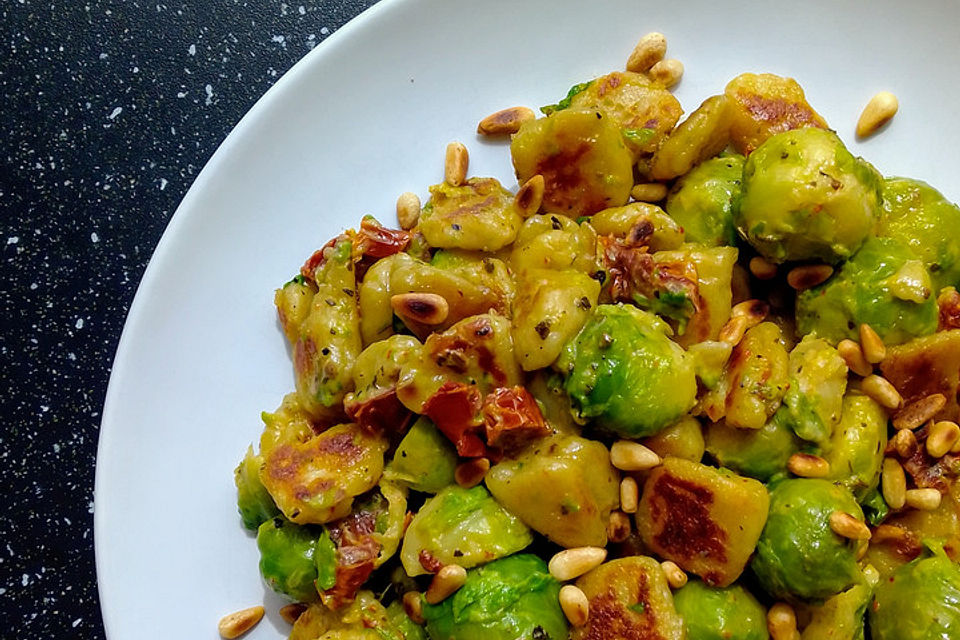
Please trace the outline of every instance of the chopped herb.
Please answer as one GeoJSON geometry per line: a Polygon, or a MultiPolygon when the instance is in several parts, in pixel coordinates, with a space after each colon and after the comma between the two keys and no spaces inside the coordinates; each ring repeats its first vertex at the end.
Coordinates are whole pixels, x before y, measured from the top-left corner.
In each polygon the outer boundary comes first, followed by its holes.
{"type": "Polygon", "coordinates": [[[540,338],[545,340],[548,336],[550,332],[550,322],[547,320],[542,320],[535,326],[535,330],[540,338]]]}
{"type": "Polygon", "coordinates": [[[642,602],[638,602],[628,606],[628,609],[642,615],[645,613],[645,604],[642,602]]]}
{"type": "Polygon", "coordinates": [[[557,111],[559,111],[570,107],[572,98],[584,91],[594,82],[592,80],[587,82],[574,85],[569,90],[566,96],[556,104],[543,106],[539,109],[543,114],[548,116],[557,111]]]}
{"type": "Polygon", "coordinates": [[[289,281],[283,286],[286,286],[295,283],[302,286],[306,286],[308,282],[307,278],[301,274],[298,274],[289,281]]]}
{"type": "Polygon", "coordinates": [[[324,590],[332,588],[336,583],[337,550],[328,532],[325,528],[323,533],[317,542],[314,557],[314,561],[318,572],[317,587],[324,590]]]}
{"type": "Polygon", "coordinates": [[[576,224],[581,224],[590,220],[592,216],[588,216],[584,215],[585,216],[580,216],[574,220],[578,223],[576,224]]]}

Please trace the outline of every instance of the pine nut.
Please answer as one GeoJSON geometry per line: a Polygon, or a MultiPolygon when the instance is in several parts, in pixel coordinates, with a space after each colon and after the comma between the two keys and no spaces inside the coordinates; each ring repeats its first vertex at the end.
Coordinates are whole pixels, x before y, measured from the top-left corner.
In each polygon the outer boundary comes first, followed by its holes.
{"type": "Polygon", "coordinates": [[[585,625],[589,618],[589,600],[583,591],[579,588],[573,585],[564,585],[559,592],[559,602],[564,613],[572,626],[577,627],[581,627],[585,625]]]}
{"type": "Polygon", "coordinates": [[[916,453],[918,446],[918,442],[916,436],[912,430],[908,429],[903,429],[896,432],[891,440],[893,447],[897,454],[902,459],[909,459],[916,453]]]}
{"type": "Polygon", "coordinates": [[[861,137],[867,137],[874,133],[897,113],[899,106],[897,97],[892,93],[884,91],[876,94],[870,99],[861,114],[856,127],[856,136],[861,137]]]}
{"type": "Polygon", "coordinates": [[[279,609],[279,614],[282,619],[289,624],[294,624],[307,607],[301,603],[292,603],[284,606],[279,609]]]}
{"type": "Polygon", "coordinates": [[[424,624],[425,620],[422,613],[422,595],[416,591],[407,591],[402,598],[402,605],[407,616],[416,624],[424,624]]]}
{"type": "Polygon", "coordinates": [[[455,564],[449,564],[442,567],[433,578],[424,596],[424,598],[428,604],[434,605],[441,602],[461,588],[464,584],[466,580],[466,571],[462,566],[455,564]]]}
{"type": "Polygon", "coordinates": [[[731,310],[731,317],[743,317],[746,321],[746,328],[749,329],[761,323],[767,317],[770,307],[766,302],[760,300],[752,299],[736,304],[731,310]]]}
{"type": "Polygon", "coordinates": [[[888,457],[884,459],[882,467],[881,482],[881,491],[884,499],[890,508],[895,510],[900,509],[905,505],[906,493],[906,477],[903,468],[897,460],[888,457]]]}
{"type": "Polygon", "coordinates": [[[396,205],[397,218],[401,228],[407,230],[414,228],[418,223],[421,210],[421,202],[418,196],[411,192],[405,192],[398,197],[396,205]]]}
{"type": "Polygon", "coordinates": [[[861,377],[869,376],[873,371],[873,366],[867,361],[859,344],[851,339],[845,339],[838,343],[837,348],[838,352],[845,362],[850,370],[861,377]]]}
{"type": "Polygon", "coordinates": [[[812,454],[802,453],[795,453],[788,458],[787,467],[790,472],[800,477],[811,478],[823,478],[830,474],[830,466],[828,461],[821,457],[812,454]]]}
{"type": "Polygon", "coordinates": [[[839,536],[853,540],[869,540],[871,536],[870,530],[865,523],[861,521],[852,515],[841,511],[834,511],[829,518],[829,527],[839,536]]]}
{"type": "Polygon", "coordinates": [[[515,207],[523,218],[528,218],[535,214],[540,210],[545,190],[545,181],[543,175],[537,174],[528,179],[519,189],[514,199],[515,207]]]}
{"type": "Polygon", "coordinates": [[[483,135],[491,136],[512,134],[517,132],[522,124],[527,121],[534,120],[536,117],[535,113],[528,107],[517,106],[504,109],[489,115],[480,121],[477,128],[477,133],[483,135]]]}
{"type": "Polygon", "coordinates": [[[906,505],[915,509],[929,511],[937,509],[940,505],[942,497],[941,493],[936,489],[932,488],[908,489],[905,496],[906,505]]]}
{"type": "Polygon", "coordinates": [[[767,626],[772,640],[795,640],[799,639],[796,615],[792,607],[786,603],[778,602],[773,605],[767,613],[767,626]]]}
{"type": "Polygon", "coordinates": [[[684,65],[679,60],[673,59],[665,59],[655,63],[649,70],[648,73],[651,79],[659,83],[665,88],[669,89],[679,83],[684,73],[684,65]]]}
{"type": "Polygon", "coordinates": [[[449,313],[449,306],[445,298],[437,294],[422,292],[398,294],[391,297],[391,306],[398,315],[428,325],[437,325],[445,321],[449,313]]]}
{"type": "Polygon", "coordinates": [[[934,458],[940,458],[948,453],[960,439],[960,426],[951,421],[941,421],[935,423],[929,431],[926,443],[926,449],[929,455],[934,458]]]}
{"type": "Polygon", "coordinates": [[[803,290],[811,288],[824,282],[832,275],[834,270],[832,266],[824,264],[810,264],[796,267],[790,270],[787,275],[787,282],[789,286],[796,290],[803,290]]]}
{"type": "Polygon", "coordinates": [[[678,589],[687,584],[688,578],[687,574],[675,563],[671,561],[665,561],[661,563],[661,567],[664,574],[671,589],[678,589]]]}
{"type": "Polygon", "coordinates": [[[660,465],[662,461],[659,455],[645,446],[635,442],[624,440],[619,440],[612,445],[610,453],[612,466],[623,471],[645,471],[660,465]]]}
{"type": "Polygon", "coordinates": [[[621,481],[620,488],[620,507],[623,512],[630,514],[637,512],[639,497],[639,488],[635,479],[628,476],[621,481]]]}
{"type": "Polygon", "coordinates": [[[886,347],[882,339],[870,325],[864,323],[860,325],[859,330],[861,348],[867,361],[872,364],[880,363],[886,356],[886,347]]]}
{"type": "Polygon", "coordinates": [[[769,280],[774,278],[777,273],[777,266],[760,256],[754,256],[749,263],[749,270],[754,276],[761,280],[769,280]]]}
{"type": "Polygon", "coordinates": [[[446,149],[444,170],[445,182],[452,186],[461,186],[466,180],[469,162],[469,155],[465,146],[459,142],[452,142],[447,145],[446,149]]]}
{"type": "Polygon", "coordinates": [[[548,569],[551,575],[561,582],[571,580],[584,574],[603,563],[607,555],[606,549],[602,547],[577,547],[563,550],[554,555],[549,562],[548,569]]]}
{"type": "Polygon", "coordinates": [[[871,544],[888,544],[886,543],[898,544],[907,540],[909,536],[908,532],[904,529],[895,525],[881,524],[874,529],[871,544]]]}
{"type": "Polygon", "coordinates": [[[748,320],[742,316],[730,318],[721,329],[718,337],[718,341],[723,342],[732,346],[736,346],[742,340],[747,328],[748,320]]]}
{"type": "Polygon", "coordinates": [[[656,32],[651,32],[641,38],[633,50],[626,64],[627,71],[642,73],[647,71],[664,57],[667,49],[667,41],[663,34],[656,32]]]}
{"type": "Polygon", "coordinates": [[[862,560],[866,555],[869,549],[870,544],[868,539],[861,539],[856,541],[855,559],[858,561],[862,560]]]}
{"type": "Polygon", "coordinates": [[[899,409],[902,405],[902,398],[896,388],[887,380],[880,376],[872,374],[864,378],[861,384],[861,390],[868,396],[886,408],[892,410],[899,409]]]}
{"type": "Polygon", "coordinates": [[[458,485],[463,488],[471,488],[477,486],[484,478],[490,467],[490,460],[484,457],[469,459],[458,465],[455,470],[455,480],[458,485]]]}
{"type": "Polygon", "coordinates": [[[900,430],[906,429],[911,430],[918,428],[930,420],[946,406],[946,397],[942,394],[937,393],[922,398],[907,405],[895,415],[892,422],[895,429],[900,430]]]}
{"type": "Polygon", "coordinates": [[[220,636],[228,640],[237,638],[252,629],[262,618],[264,614],[264,607],[259,605],[228,614],[219,620],[218,629],[220,636]]]}
{"type": "Polygon", "coordinates": [[[621,511],[613,510],[609,517],[607,531],[607,535],[609,542],[618,543],[625,541],[631,534],[631,525],[629,517],[621,511]]]}
{"type": "Polygon", "coordinates": [[[661,201],[666,198],[668,192],[666,185],[659,183],[641,183],[633,186],[630,193],[631,197],[637,201],[651,203],[656,203],[661,201]]]}

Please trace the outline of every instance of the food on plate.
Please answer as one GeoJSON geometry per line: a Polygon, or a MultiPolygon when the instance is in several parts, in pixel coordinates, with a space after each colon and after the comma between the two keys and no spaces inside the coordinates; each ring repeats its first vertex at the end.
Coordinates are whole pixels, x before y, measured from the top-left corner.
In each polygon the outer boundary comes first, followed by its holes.
{"type": "Polygon", "coordinates": [[[308,257],[297,275],[274,293],[280,325],[293,355],[294,389],[264,421],[258,448],[248,448],[234,474],[241,524],[256,533],[262,577],[291,603],[282,610],[294,640],[373,638],[393,640],[824,639],[948,638],[960,633],[960,426],[960,293],[959,208],[930,186],[908,178],[887,178],[852,153],[811,106],[796,80],[768,74],[741,74],[686,116],[672,91],[683,66],[667,58],[662,33],[641,39],[625,70],[582,81],[538,116],[526,106],[505,109],[479,121],[480,136],[511,136],[509,150],[518,188],[490,177],[470,176],[465,144],[448,145],[443,182],[429,187],[426,202],[410,191],[397,199],[398,230],[367,216],[308,257]]]}

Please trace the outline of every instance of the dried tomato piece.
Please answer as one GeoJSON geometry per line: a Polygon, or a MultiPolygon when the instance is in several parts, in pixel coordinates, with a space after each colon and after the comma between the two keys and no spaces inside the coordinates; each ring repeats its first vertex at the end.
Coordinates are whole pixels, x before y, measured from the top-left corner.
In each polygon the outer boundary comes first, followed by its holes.
{"type": "Polygon", "coordinates": [[[487,449],[480,437],[483,430],[483,420],[481,415],[482,399],[479,389],[475,386],[447,380],[424,404],[424,414],[428,416],[445,436],[452,441],[461,457],[477,457],[486,455],[487,449]]]}
{"type": "Polygon", "coordinates": [[[364,216],[359,230],[356,234],[354,245],[355,260],[361,257],[368,257],[379,259],[401,252],[407,247],[410,241],[410,233],[406,231],[391,229],[384,226],[371,216],[364,216]]]}
{"type": "Polygon", "coordinates": [[[395,385],[373,396],[366,396],[364,402],[355,402],[349,394],[344,402],[344,408],[349,419],[371,433],[394,432],[404,432],[409,424],[412,413],[398,400],[395,385]]]}
{"type": "Polygon", "coordinates": [[[549,435],[551,431],[547,426],[534,397],[522,385],[509,388],[499,388],[487,394],[484,400],[482,410],[486,433],[486,439],[489,446],[498,448],[508,452],[517,450],[532,440],[549,435]]]}
{"type": "Polygon", "coordinates": [[[300,270],[300,274],[306,279],[312,283],[316,284],[315,277],[315,271],[326,261],[325,252],[329,249],[333,248],[337,242],[342,236],[337,236],[328,241],[324,246],[317,250],[305,261],[300,270]]]}

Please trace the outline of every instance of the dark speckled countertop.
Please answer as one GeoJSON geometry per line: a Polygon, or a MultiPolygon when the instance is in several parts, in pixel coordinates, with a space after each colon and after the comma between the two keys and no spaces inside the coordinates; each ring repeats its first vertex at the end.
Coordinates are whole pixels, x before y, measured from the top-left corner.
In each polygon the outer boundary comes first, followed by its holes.
{"type": "Polygon", "coordinates": [[[127,311],[150,255],[174,211],[207,159],[249,108],[297,60],[375,0],[145,2],[9,0],[0,10],[4,58],[0,66],[0,144],[5,158],[0,173],[3,329],[0,333],[0,401],[5,424],[0,432],[0,487],[6,512],[0,523],[0,609],[3,613],[2,638],[103,638],[93,553],[93,486],[99,424],[110,368],[127,311]]]}

